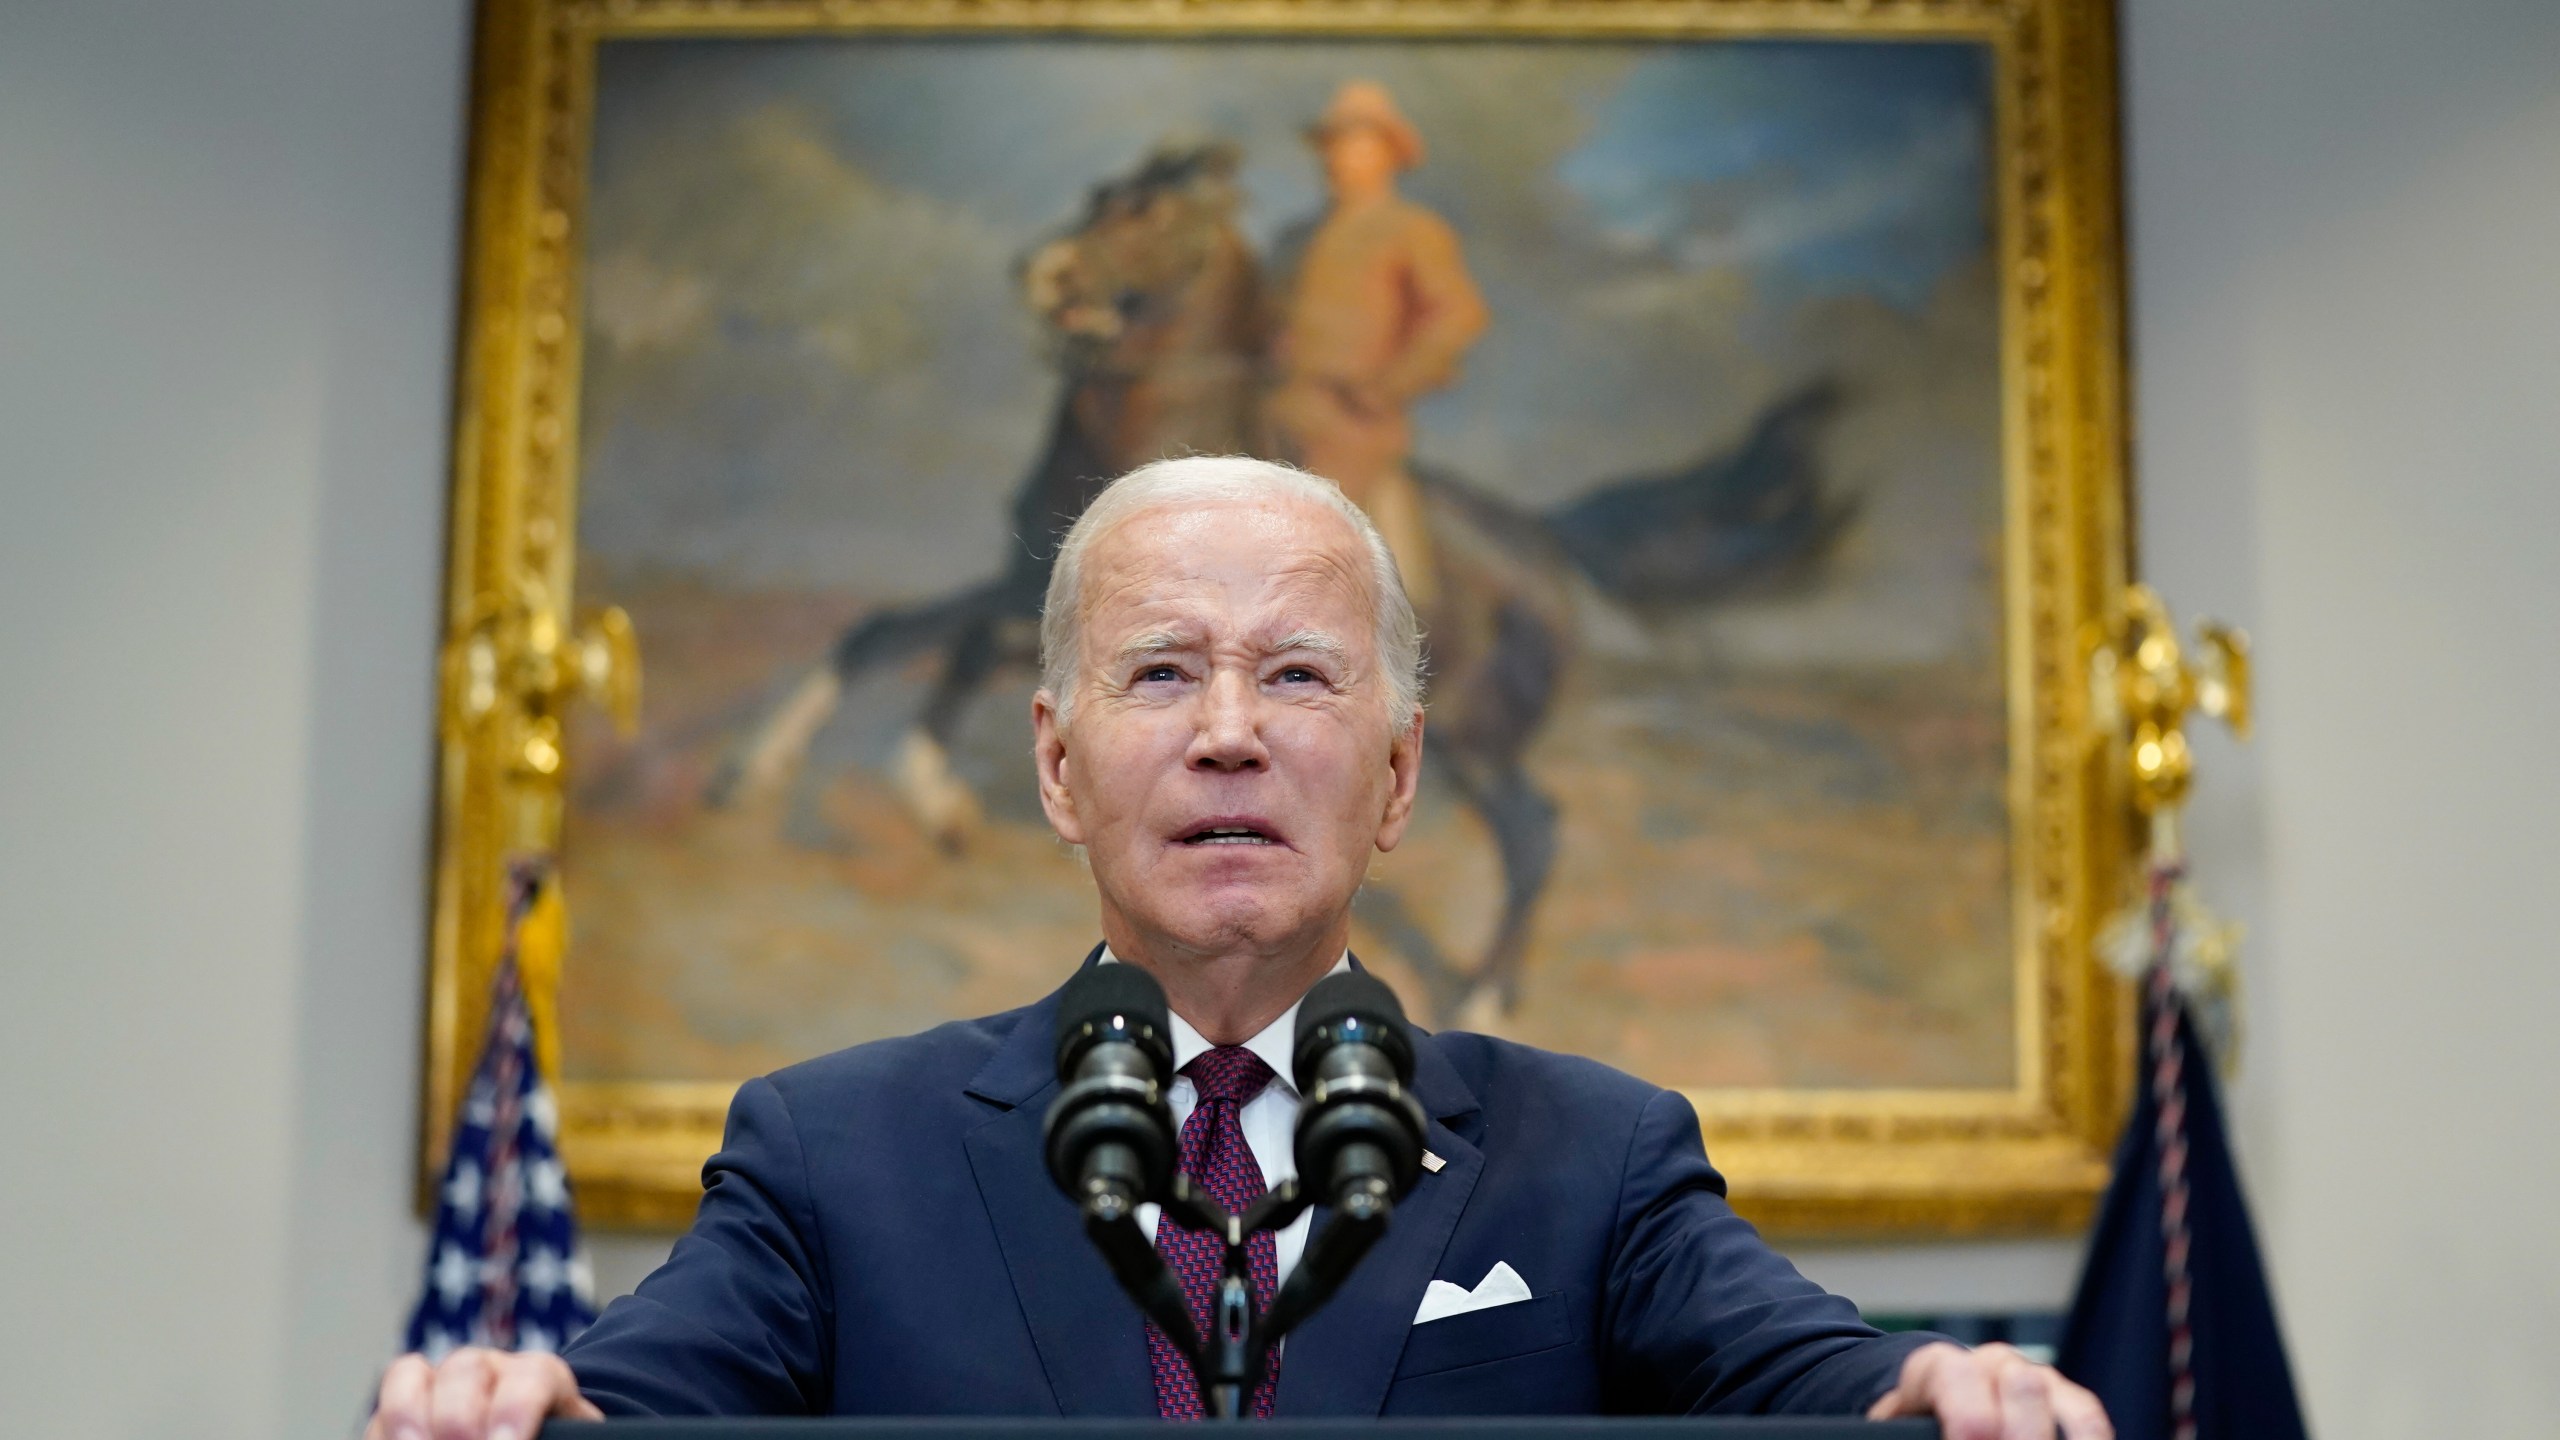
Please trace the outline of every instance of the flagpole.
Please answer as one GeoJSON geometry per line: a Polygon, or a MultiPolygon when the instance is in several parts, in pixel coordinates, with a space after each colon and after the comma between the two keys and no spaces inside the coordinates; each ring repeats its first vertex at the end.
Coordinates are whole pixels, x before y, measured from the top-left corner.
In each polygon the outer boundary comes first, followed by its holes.
{"type": "Polygon", "coordinates": [[[2196,1440],[2191,1305],[2189,1198],[2186,1169],[2189,1149],[2186,1133],[2185,1050],[2178,1025],[2181,1005],[2170,960],[2178,934],[2172,895],[2184,876],[2183,863],[2155,848],[2149,880],[2149,907],[2155,957],[2148,970],[2146,1006],[2152,1093],[2157,1114],[2155,1140],[2161,1210],[2172,1440],[2196,1440]]]}
{"type": "Polygon", "coordinates": [[[557,999],[568,926],[557,861],[566,783],[563,712],[581,699],[602,702],[626,736],[637,723],[639,659],[628,615],[609,607],[574,629],[551,590],[536,576],[526,577],[508,602],[478,612],[447,646],[449,728],[495,762],[501,780],[501,939],[489,989],[484,1041],[451,1121],[419,1300],[410,1319],[406,1347],[437,1357],[460,1344],[556,1352],[595,1318],[591,1273],[579,1242],[570,1182],[560,1151],[561,1049],[557,999]]]}
{"type": "MultiPolygon", "coordinates": [[[[2212,1074],[2193,1069],[2194,1036],[2227,1074],[2235,1063],[2238,1037],[2237,928],[2214,917],[2194,894],[2180,820],[2194,771],[2185,728],[2191,713],[2220,719],[2244,739],[2250,724],[2251,670],[2246,636],[2209,622],[2199,627],[2191,660],[2156,592],[2129,586],[2118,622],[2089,647],[2092,726],[2123,747],[2123,777],[2146,835],[2137,898],[2100,936],[2100,954],[2141,995],[2141,1096],[2065,1338],[2064,1363],[2106,1397],[2121,1421],[2172,1440],[2239,1440],[2227,1403],[2219,1399],[2210,1425],[2200,1399],[2198,1216],[2210,1204],[2227,1253],[2235,1237],[2255,1255],[2223,1142],[2212,1074]],[[2142,1337],[2140,1316],[2120,1308],[2140,1294],[2141,1246],[2132,1226],[2155,1231],[2158,1329],[2142,1337]],[[2160,1367],[2146,1382],[2134,1357],[2145,1353],[2160,1367]]],[[[2261,1278],[2257,1314],[2233,1331],[2274,1356],[2285,1400],[2271,1423],[2301,1433],[2261,1278]]],[[[2236,1349],[2219,1360],[2226,1390],[2241,1360],[2236,1349]]]]}

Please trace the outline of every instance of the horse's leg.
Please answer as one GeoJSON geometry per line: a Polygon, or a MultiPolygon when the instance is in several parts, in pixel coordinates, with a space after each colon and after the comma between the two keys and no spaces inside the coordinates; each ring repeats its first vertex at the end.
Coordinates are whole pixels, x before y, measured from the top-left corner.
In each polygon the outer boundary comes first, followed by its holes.
{"type": "Polygon", "coordinates": [[[979,801],[966,782],[952,772],[948,754],[969,701],[999,660],[996,635],[998,616],[982,613],[971,618],[958,635],[918,721],[903,738],[897,764],[897,782],[918,819],[946,852],[959,853],[983,816],[979,801]]]}
{"type": "Polygon", "coordinates": [[[1495,836],[1504,879],[1504,905],[1485,960],[1473,974],[1465,996],[1446,1019],[1456,1028],[1491,1030],[1516,1009],[1523,964],[1535,909],[1552,868],[1557,848],[1558,808],[1514,758],[1505,762],[1469,797],[1495,836]]]}
{"type": "Polygon", "coordinates": [[[1503,908],[1491,943],[1451,1021],[1462,1028],[1492,1029],[1516,1009],[1532,917],[1553,866],[1557,847],[1558,812],[1555,803],[1539,789],[1522,762],[1523,753],[1546,719],[1561,682],[1567,657],[1564,637],[1531,606],[1513,599],[1497,606],[1492,643],[1461,687],[1453,687],[1465,701],[1452,728],[1468,801],[1485,820],[1495,840],[1504,883],[1503,908]]]}
{"type": "Polygon", "coordinates": [[[985,605],[991,585],[979,585],[937,601],[875,613],[844,632],[825,664],[810,671],[723,759],[706,790],[705,801],[711,808],[725,808],[745,798],[776,793],[799,770],[812,742],[834,716],[845,688],[868,669],[906,657],[935,643],[985,605]]]}
{"type": "Polygon", "coordinates": [[[1451,1017],[1468,993],[1472,976],[1441,949],[1428,929],[1393,888],[1377,882],[1364,884],[1354,898],[1356,916],[1407,963],[1421,987],[1420,1006],[1424,1023],[1443,1024],[1451,1017]]]}
{"type": "Polygon", "coordinates": [[[831,665],[813,668],[746,738],[724,757],[705,792],[705,804],[714,809],[726,809],[743,798],[774,794],[798,768],[814,738],[834,714],[844,686],[831,665]]]}

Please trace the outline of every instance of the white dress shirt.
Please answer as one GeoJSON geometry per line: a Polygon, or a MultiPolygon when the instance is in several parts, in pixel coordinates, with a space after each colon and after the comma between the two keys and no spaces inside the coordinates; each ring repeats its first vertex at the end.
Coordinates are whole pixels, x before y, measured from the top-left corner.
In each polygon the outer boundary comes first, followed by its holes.
{"type": "MultiPolygon", "coordinates": [[[[1302,1098],[1294,1086],[1292,1050],[1299,1004],[1295,1003],[1243,1045],[1271,1067],[1275,1077],[1261,1092],[1238,1109],[1241,1132],[1270,1189],[1295,1176],[1294,1129],[1302,1098]]],[[[1177,1134],[1197,1107],[1199,1091],[1190,1077],[1177,1072],[1213,1046],[1179,1013],[1170,1014],[1176,1076],[1167,1096],[1177,1134]]],[[[1274,1235],[1278,1281],[1285,1283],[1303,1251],[1312,1221],[1312,1211],[1304,1211],[1274,1235]]],[[[1140,1207],[1138,1219],[1151,1242],[1156,1235],[1161,1207],[1151,1204],[1140,1207]]],[[[1342,973],[1350,967],[1347,951],[1327,975],[1342,973]]],[[[1122,963],[1106,947],[1098,963],[1122,963]]]]}

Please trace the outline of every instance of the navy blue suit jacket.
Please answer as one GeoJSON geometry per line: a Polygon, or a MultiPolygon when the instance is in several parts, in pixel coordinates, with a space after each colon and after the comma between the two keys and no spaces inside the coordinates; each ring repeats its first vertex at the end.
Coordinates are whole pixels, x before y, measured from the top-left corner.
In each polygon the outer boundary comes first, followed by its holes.
{"type": "MultiPolygon", "coordinates": [[[[1043,1166],[1040,1121],[1053,1092],[1054,995],[1021,1010],[842,1051],[748,1083],[737,1094],[694,1226],[635,1294],[616,1301],[565,1353],[585,1393],[609,1414],[1154,1415],[1155,1397],[1141,1324],[1043,1166]]],[[[1469,1033],[1418,1035],[1415,1091],[1431,1119],[1427,1143],[1447,1164],[1424,1176],[1338,1295],[1286,1341],[1275,1400],[1278,1416],[1861,1411],[1889,1387],[1920,1335],[1883,1336],[1798,1273],[1729,1208],[1684,1098],[1596,1063],[1469,1033]],[[1531,1300],[1413,1325],[1427,1283],[1439,1277],[1471,1290],[1500,1261],[1530,1285],[1531,1300]]]]}

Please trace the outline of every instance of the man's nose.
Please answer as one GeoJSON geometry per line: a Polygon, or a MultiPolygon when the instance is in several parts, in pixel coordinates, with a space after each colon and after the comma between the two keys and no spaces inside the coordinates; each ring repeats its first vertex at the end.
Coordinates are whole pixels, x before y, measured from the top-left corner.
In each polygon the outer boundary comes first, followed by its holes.
{"type": "Polygon", "coordinates": [[[1266,769],[1269,758],[1259,728],[1260,697],[1250,674],[1223,669],[1213,672],[1202,696],[1199,720],[1187,759],[1192,768],[1228,772],[1266,769]]]}

